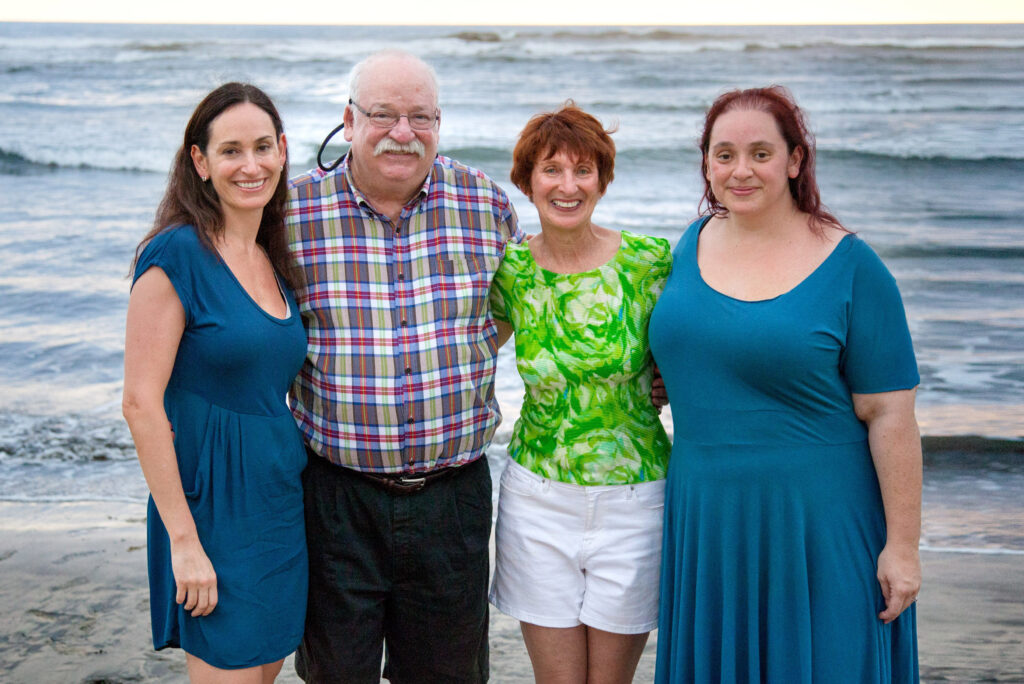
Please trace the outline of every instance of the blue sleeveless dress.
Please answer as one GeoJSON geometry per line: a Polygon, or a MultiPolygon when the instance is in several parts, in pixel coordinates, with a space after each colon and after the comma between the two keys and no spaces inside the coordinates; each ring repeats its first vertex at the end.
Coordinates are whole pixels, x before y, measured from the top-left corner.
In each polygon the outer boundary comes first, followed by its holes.
{"type": "Polygon", "coordinates": [[[886,539],[883,505],[864,426],[854,415],[851,393],[873,393],[913,388],[920,381],[902,304],[893,278],[874,252],[856,236],[847,235],[811,275],[789,292],[769,300],[749,302],[731,298],[710,288],[701,278],[696,259],[698,234],[706,219],[691,224],[674,251],[673,271],[649,323],[650,346],[667,385],[674,423],[674,442],[667,480],[656,681],[662,684],[740,682],[830,683],[918,682],[915,606],[887,626],[876,617],[885,605],[876,576],[876,561],[886,539]]]}
{"type": "Polygon", "coordinates": [[[160,267],[173,284],[185,310],[186,326],[163,400],[174,432],[174,443],[184,490],[203,546],[217,575],[218,603],[211,615],[194,618],[174,601],[176,592],[171,566],[169,538],[151,497],[148,510],[148,550],[151,612],[154,648],[179,647],[218,668],[237,669],[275,662],[293,652],[302,638],[308,582],[301,475],[307,461],[304,448],[285,396],[306,355],[306,335],[292,294],[282,285],[290,312],[286,320],[270,316],[251,299],[219,256],[203,246],[193,228],[186,226],[166,230],[154,238],[141,253],[135,272],[135,280],[151,267],[160,267]]]}

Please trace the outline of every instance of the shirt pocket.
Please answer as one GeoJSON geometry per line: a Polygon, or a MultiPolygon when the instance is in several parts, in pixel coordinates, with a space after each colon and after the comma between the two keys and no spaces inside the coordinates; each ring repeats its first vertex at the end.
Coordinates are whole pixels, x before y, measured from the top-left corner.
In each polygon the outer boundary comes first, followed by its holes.
{"type": "Polygon", "coordinates": [[[489,304],[489,293],[491,281],[500,261],[500,256],[468,254],[447,254],[441,253],[430,261],[434,311],[434,316],[440,320],[478,320],[486,314],[489,304]]]}

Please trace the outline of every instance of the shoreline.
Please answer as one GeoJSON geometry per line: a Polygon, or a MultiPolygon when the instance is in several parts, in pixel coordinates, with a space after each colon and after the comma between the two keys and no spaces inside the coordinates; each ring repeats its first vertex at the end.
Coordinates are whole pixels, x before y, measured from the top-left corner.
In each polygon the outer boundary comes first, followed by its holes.
{"type": "MultiPolygon", "coordinates": [[[[41,502],[0,502],[0,669],[9,683],[66,682],[179,682],[185,677],[184,656],[178,648],[153,652],[150,638],[146,572],[144,504],[116,502],[47,503],[41,502]]],[[[938,551],[926,548],[921,551],[925,582],[918,607],[919,643],[922,682],[979,681],[1024,681],[1024,595],[1018,584],[1024,573],[1024,555],[938,551]]],[[[532,681],[531,669],[516,621],[491,608],[491,681],[503,684],[532,681]]],[[[653,677],[656,631],[643,654],[635,682],[650,682],[653,677]]],[[[283,684],[299,683],[290,657],[277,681],[283,684]]]]}

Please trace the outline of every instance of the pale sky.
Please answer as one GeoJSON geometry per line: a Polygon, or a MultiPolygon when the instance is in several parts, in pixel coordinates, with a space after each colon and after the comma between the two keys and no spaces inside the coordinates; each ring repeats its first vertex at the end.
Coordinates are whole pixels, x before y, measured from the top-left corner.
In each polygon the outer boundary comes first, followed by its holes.
{"type": "Polygon", "coordinates": [[[825,0],[622,0],[341,0],[306,0],[294,3],[223,0],[167,0],[159,3],[142,0],[28,0],[20,2],[5,2],[0,11],[0,21],[124,22],[129,23],[178,23],[372,25],[520,25],[533,24],[560,25],[842,24],[933,23],[1024,23],[1024,0],[856,0],[844,2],[825,0]]]}

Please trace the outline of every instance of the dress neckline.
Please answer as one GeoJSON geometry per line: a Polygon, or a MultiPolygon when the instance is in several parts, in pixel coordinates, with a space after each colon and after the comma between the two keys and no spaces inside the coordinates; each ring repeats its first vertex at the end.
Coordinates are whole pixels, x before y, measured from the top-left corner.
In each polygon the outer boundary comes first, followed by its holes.
{"type": "Polygon", "coordinates": [[[528,239],[520,244],[524,247],[529,258],[537,270],[545,274],[558,277],[567,277],[591,275],[596,274],[605,268],[616,262],[624,251],[626,240],[627,231],[619,231],[620,242],[616,250],[608,260],[594,268],[583,271],[564,273],[547,269],[539,265],[530,249],[528,239]]]}
{"type": "Polygon", "coordinates": [[[278,324],[287,324],[292,320],[295,314],[295,307],[292,306],[287,296],[278,273],[274,269],[274,277],[277,284],[279,293],[286,307],[286,316],[282,318],[275,316],[259,305],[238,279],[218,250],[216,253],[217,260],[224,270],[230,277],[236,286],[251,304],[264,316],[268,319],[278,324]]]}
{"type": "Polygon", "coordinates": [[[697,249],[700,234],[713,216],[708,215],[698,227],[693,239],[691,251],[692,262],[697,279],[703,287],[720,297],[743,304],[762,304],[776,301],[793,293],[800,289],[826,267],[833,259],[847,240],[856,236],[852,233],[847,233],[835,244],[827,256],[806,276],[788,290],[768,298],[750,300],[738,298],[724,293],[714,288],[704,280],[701,270],[697,261],[697,249]]]}

